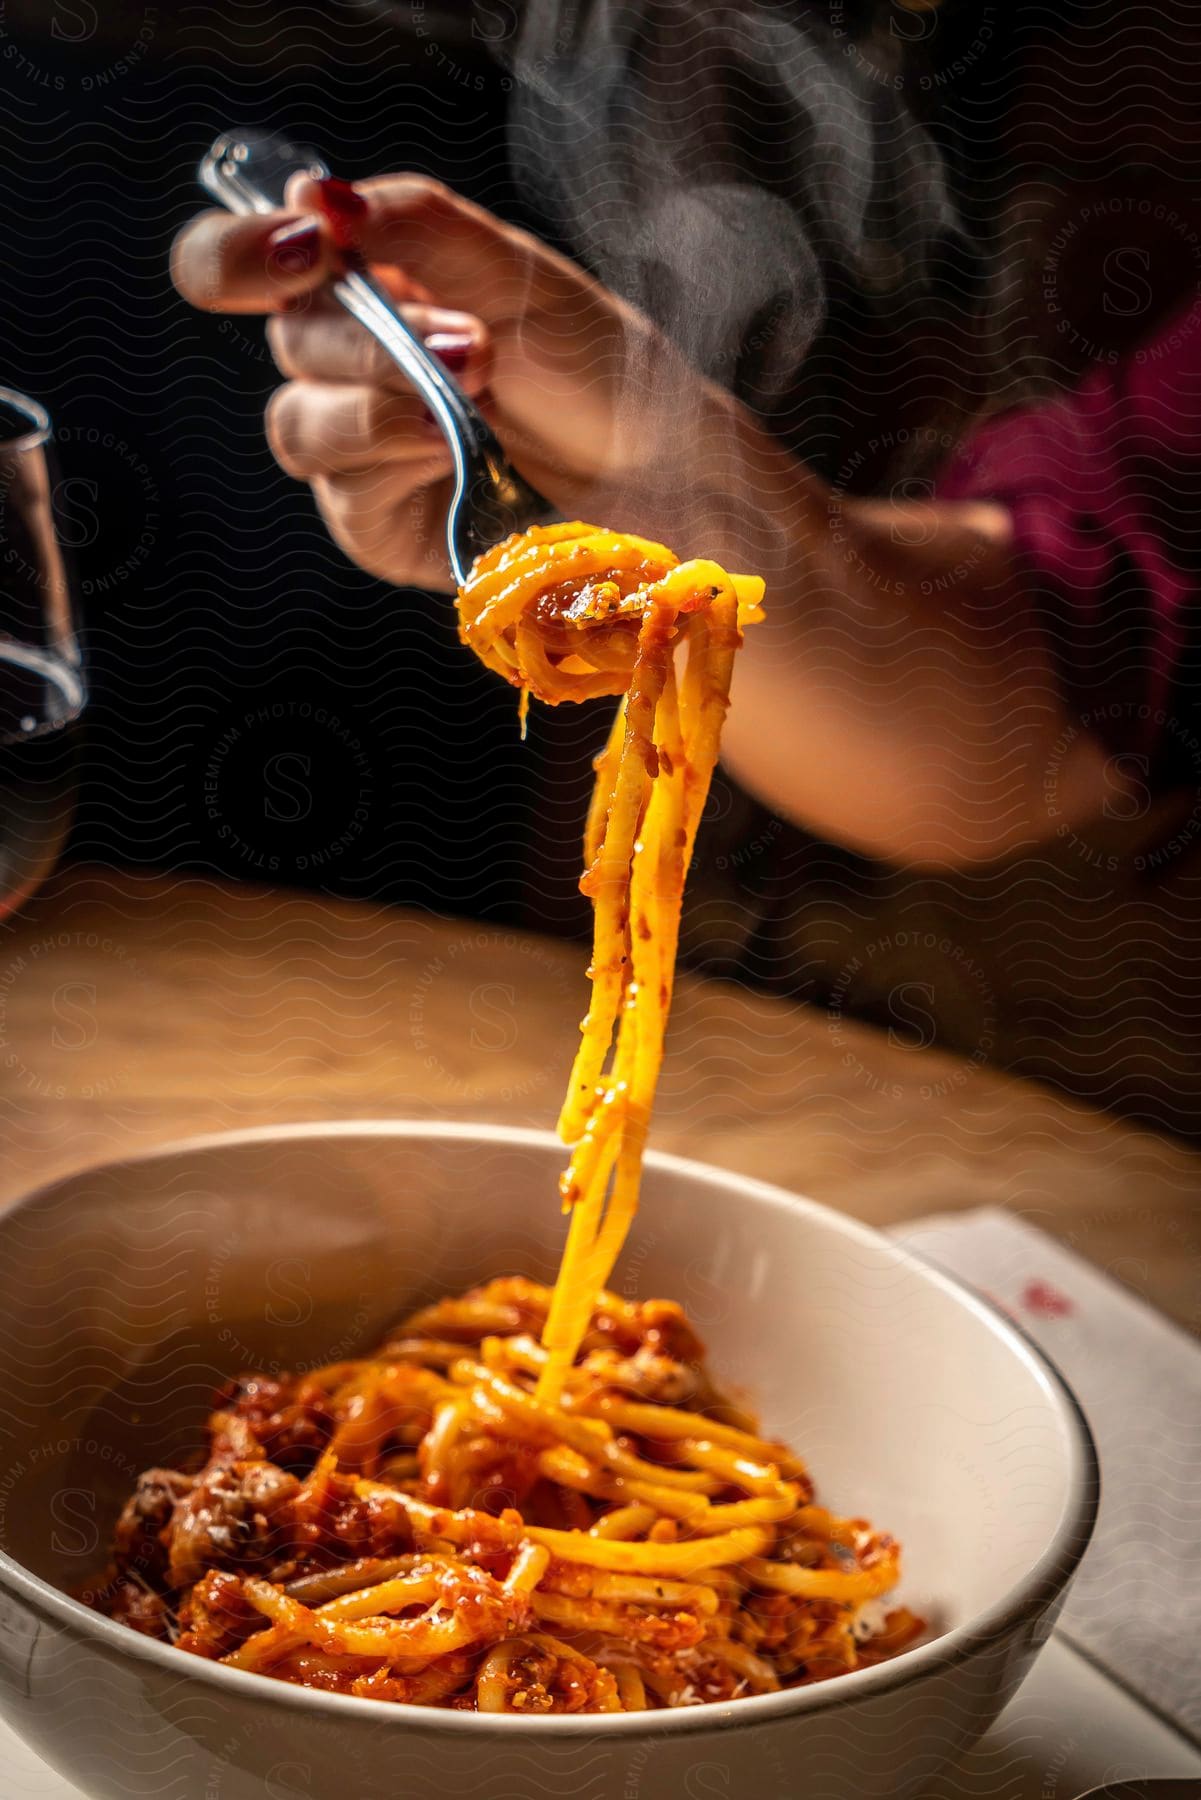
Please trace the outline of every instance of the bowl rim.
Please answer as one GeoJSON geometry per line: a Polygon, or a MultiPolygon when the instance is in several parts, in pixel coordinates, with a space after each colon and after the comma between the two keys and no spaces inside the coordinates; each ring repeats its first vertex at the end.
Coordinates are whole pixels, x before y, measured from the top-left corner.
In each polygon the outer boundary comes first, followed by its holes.
{"type": "MultiPolygon", "coordinates": [[[[799,1211],[866,1248],[879,1249],[969,1310],[1033,1375],[1065,1432],[1070,1461],[1061,1516],[1043,1552],[992,1606],[888,1661],[808,1686],[691,1707],[615,1715],[563,1714],[526,1718],[455,1711],[312,1690],[196,1657],[182,1672],[180,1651],[99,1614],[38,1576],[0,1548],[0,1585],[80,1636],[175,1675],[289,1711],[371,1719],[383,1729],[534,1735],[628,1737],[750,1728],[788,1717],[834,1711],[947,1670],[1008,1638],[1020,1625],[1038,1618],[1067,1587],[1091,1539],[1099,1506],[1100,1472],[1094,1439],[1081,1405],[1055,1365],[1021,1327],[991,1301],[929,1260],[870,1225],[772,1183],[668,1152],[647,1150],[644,1165],[710,1187],[736,1182],[755,1202],[779,1211],[799,1211]]],[[[555,1132],[533,1127],[416,1118],[314,1121],[196,1134],[69,1171],[19,1197],[0,1212],[0,1233],[9,1219],[74,1181],[136,1164],[254,1143],[328,1137],[443,1139],[563,1151],[555,1132]]]]}

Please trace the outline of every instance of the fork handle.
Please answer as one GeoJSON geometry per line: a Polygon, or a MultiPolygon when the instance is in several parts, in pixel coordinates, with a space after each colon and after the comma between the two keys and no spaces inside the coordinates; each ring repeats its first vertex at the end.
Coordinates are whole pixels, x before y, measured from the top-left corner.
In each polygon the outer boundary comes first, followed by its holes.
{"type": "MultiPolygon", "coordinates": [[[[469,474],[467,458],[470,451],[490,462],[506,462],[499,441],[476,407],[403,318],[384,288],[363,269],[349,268],[330,284],[336,298],[382,345],[429,406],[445,436],[454,461],[456,484],[465,484],[469,474]]],[[[321,180],[329,175],[328,167],[315,151],[272,134],[228,133],[217,139],[200,165],[200,181],[210,196],[235,214],[265,214],[284,208],[287,183],[299,173],[321,180]]]]}
{"type": "Polygon", "coordinates": [[[397,311],[389,295],[373,277],[360,270],[350,270],[332,283],[332,291],[343,306],[388,352],[434,414],[454,457],[456,480],[466,479],[465,452],[469,446],[482,455],[503,455],[499,442],[473,403],[397,311]]]}

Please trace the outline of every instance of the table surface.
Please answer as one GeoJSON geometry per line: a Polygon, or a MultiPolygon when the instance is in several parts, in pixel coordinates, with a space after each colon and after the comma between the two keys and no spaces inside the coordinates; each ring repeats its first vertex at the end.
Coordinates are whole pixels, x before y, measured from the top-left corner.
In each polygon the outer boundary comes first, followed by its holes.
{"type": "MultiPolygon", "coordinates": [[[[428,1116],[552,1126],[587,993],[582,948],[483,925],[304,894],[124,872],[69,868],[4,929],[0,947],[0,1203],[58,1174],[194,1133],[305,1119],[428,1116]]],[[[797,1190],[882,1227],[916,1216],[989,1204],[1016,1209],[1181,1321],[1195,1325],[1201,1280],[1201,1156],[1187,1147],[968,1060],[908,1044],[882,1031],[720,981],[680,978],[652,1143],[797,1190]]]]}

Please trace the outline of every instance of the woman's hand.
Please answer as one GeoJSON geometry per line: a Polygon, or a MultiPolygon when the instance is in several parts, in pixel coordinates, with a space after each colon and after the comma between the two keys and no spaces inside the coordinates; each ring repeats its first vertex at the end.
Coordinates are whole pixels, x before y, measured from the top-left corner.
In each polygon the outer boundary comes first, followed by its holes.
{"type": "MultiPolygon", "coordinates": [[[[354,226],[356,245],[416,328],[477,401],[522,472],[569,516],[580,512],[680,544],[705,534],[688,528],[686,515],[721,476],[737,406],[726,394],[697,377],[648,322],[568,260],[429,179],[399,175],[364,181],[356,190],[366,207],[354,226]],[[688,457],[681,458],[681,428],[688,432],[688,457]]],[[[303,178],[289,190],[289,213],[249,218],[207,213],[182,232],[173,252],[173,278],[184,297],[207,310],[272,313],[268,340],[285,382],[269,403],[266,426],[275,457],[289,474],[309,481],[331,532],[350,558],[396,583],[446,588],[445,511],[450,492],[450,458],[437,427],[391,360],[321,288],[338,264],[318,185],[303,178]]],[[[741,429],[758,430],[744,413],[741,429]]]]}

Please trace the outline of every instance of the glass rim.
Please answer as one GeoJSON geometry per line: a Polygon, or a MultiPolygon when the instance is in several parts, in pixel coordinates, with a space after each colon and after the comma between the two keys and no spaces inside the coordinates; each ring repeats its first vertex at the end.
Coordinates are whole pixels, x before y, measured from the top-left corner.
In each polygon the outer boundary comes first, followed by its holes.
{"type": "Polygon", "coordinates": [[[8,437],[0,437],[0,450],[16,451],[28,451],[44,446],[51,436],[52,428],[49,412],[41,403],[9,387],[0,385],[0,404],[6,404],[16,413],[25,417],[29,422],[29,429],[8,437]]]}

